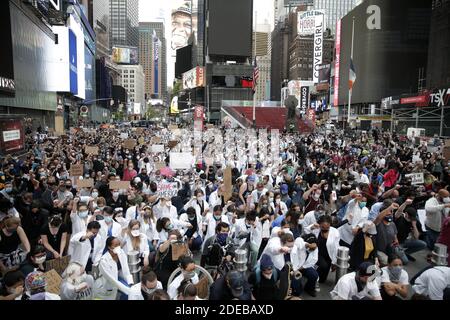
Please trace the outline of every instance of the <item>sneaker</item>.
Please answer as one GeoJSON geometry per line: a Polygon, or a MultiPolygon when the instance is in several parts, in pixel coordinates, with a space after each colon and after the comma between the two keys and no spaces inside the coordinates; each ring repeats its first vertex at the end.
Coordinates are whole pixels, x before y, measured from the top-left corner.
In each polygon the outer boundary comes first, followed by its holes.
{"type": "Polygon", "coordinates": [[[315,288],[315,292],[320,292],[320,286],[318,282],[316,282],[315,288]]]}

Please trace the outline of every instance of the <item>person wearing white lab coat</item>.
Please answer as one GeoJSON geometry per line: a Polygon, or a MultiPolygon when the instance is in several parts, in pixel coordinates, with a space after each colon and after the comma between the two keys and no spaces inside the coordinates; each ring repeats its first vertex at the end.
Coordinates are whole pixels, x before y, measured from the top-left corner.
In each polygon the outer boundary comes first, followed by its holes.
{"type": "Polygon", "coordinates": [[[181,234],[187,237],[189,246],[191,250],[198,250],[201,248],[203,240],[203,226],[202,222],[203,218],[193,207],[188,207],[185,213],[181,214],[179,221],[183,228],[179,228],[181,234]]]}
{"type": "Polygon", "coordinates": [[[196,211],[196,212],[202,216],[205,216],[206,214],[209,210],[209,205],[206,201],[205,199],[204,192],[201,190],[196,190],[195,193],[194,197],[190,200],[184,205],[184,210],[186,210],[190,207],[193,207],[196,211]]]}
{"type": "Polygon", "coordinates": [[[216,205],[220,205],[221,206],[225,204],[224,202],[223,195],[225,191],[225,189],[224,185],[220,185],[217,190],[216,190],[210,194],[209,199],[209,206],[210,208],[214,208],[216,205]]]}
{"type": "MultiPolygon", "coordinates": [[[[317,239],[312,233],[304,237],[306,238],[298,237],[294,242],[294,246],[291,253],[291,258],[292,266],[294,271],[300,271],[303,277],[307,279],[304,289],[308,294],[314,297],[316,296],[315,287],[319,276],[315,268],[318,258],[317,239]]],[[[300,295],[302,290],[300,281],[293,279],[292,282],[292,286],[294,290],[294,295],[300,295]]]]}
{"type": "Polygon", "coordinates": [[[344,221],[346,218],[349,222],[345,224],[338,228],[340,235],[341,241],[341,245],[345,246],[350,247],[353,241],[354,237],[358,230],[363,228],[364,224],[368,219],[369,213],[367,206],[366,208],[367,201],[365,197],[359,195],[354,199],[353,199],[348,203],[346,213],[344,217],[344,221]]]}
{"type": "Polygon", "coordinates": [[[99,278],[95,281],[96,297],[103,300],[116,300],[118,291],[125,295],[129,294],[131,285],[133,284],[133,278],[129,270],[127,257],[121,247],[119,238],[109,237],[106,242],[107,252],[101,257],[99,265],[99,278]]]}
{"type": "Polygon", "coordinates": [[[324,283],[328,276],[330,269],[334,272],[337,261],[337,252],[339,247],[340,237],[339,231],[335,228],[331,226],[332,221],[331,217],[327,215],[322,215],[319,219],[318,223],[310,227],[305,228],[305,233],[307,234],[311,233],[315,235],[317,239],[318,250],[318,254],[317,271],[319,275],[319,283],[324,283]]]}
{"type": "Polygon", "coordinates": [[[72,224],[72,230],[71,234],[77,234],[77,233],[85,231],[89,221],[90,220],[88,206],[86,203],[80,203],[79,201],[81,200],[77,196],[74,200],[73,204],[73,208],[71,213],[70,216],[72,224]]]}
{"type": "Polygon", "coordinates": [[[286,263],[293,261],[290,255],[294,246],[294,238],[292,234],[282,232],[282,233],[272,237],[268,242],[261,256],[267,255],[271,258],[274,265],[278,270],[282,270],[286,263]]]}
{"type": "Polygon", "coordinates": [[[148,300],[148,298],[154,291],[159,289],[163,289],[162,283],[157,279],[155,272],[151,271],[143,271],[141,282],[138,283],[131,286],[128,296],[128,300],[148,300]]]}
{"type": "Polygon", "coordinates": [[[222,213],[222,209],[220,205],[216,205],[214,208],[213,213],[209,212],[207,213],[204,221],[203,224],[204,229],[206,229],[206,234],[204,238],[205,239],[207,239],[215,235],[215,230],[218,223],[223,222],[229,224],[229,221],[227,216],[223,214],[222,213]]]}
{"type": "Polygon", "coordinates": [[[141,225],[139,221],[134,219],[130,221],[127,229],[123,229],[120,238],[122,247],[125,254],[135,251],[139,252],[139,258],[142,259],[144,267],[147,267],[149,263],[149,247],[148,240],[145,234],[141,233],[141,225]]]}
{"type": "Polygon", "coordinates": [[[100,260],[103,250],[105,246],[105,239],[100,236],[99,232],[101,228],[100,224],[96,221],[91,221],[87,226],[87,230],[80,232],[76,234],[72,235],[69,245],[68,253],[71,257],[70,262],[77,262],[83,266],[87,272],[92,271],[92,266],[97,266],[100,260]]]}
{"type": "Polygon", "coordinates": [[[180,222],[177,211],[176,207],[172,205],[170,197],[164,197],[159,199],[158,203],[153,207],[153,212],[156,219],[160,219],[165,217],[169,218],[174,225],[174,227],[179,229],[186,226],[187,225],[181,222],[180,222]]]}
{"type": "Polygon", "coordinates": [[[146,235],[149,243],[149,247],[150,251],[155,251],[156,248],[159,241],[159,234],[156,228],[156,220],[153,214],[153,212],[150,206],[145,206],[142,210],[143,212],[138,219],[141,225],[141,232],[146,235]]]}
{"type": "Polygon", "coordinates": [[[258,219],[255,212],[252,211],[247,213],[245,218],[237,219],[233,227],[233,231],[234,237],[240,247],[244,247],[247,244],[249,247],[249,264],[252,269],[256,265],[257,258],[262,239],[261,230],[257,226],[258,219]]]}
{"type": "Polygon", "coordinates": [[[288,211],[287,205],[281,199],[281,194],[277,193],[274,197],[274,202],[271,202],[270,206],[271,205],[276,216],[277,217],[280,215],[285,215],[288,211]]]}
{"type": "Polygon", "coordinates": [[[265,195],[268,191],[265,187],[264,189],[264,185],[262,182],[258,182],[257,184],[257,188],[251,192],[252,201],[255,205],[256,206],[259,202],[260,198],[265,195]]]}
{"type": "Polygon", "coordinates": [[[359,267],[357,271],[349,273],[341,277],[334,288],[330,293],[333,300],[382,300],[382,299],[378,284],[374,276],[374,265],[369,262],[363,262],[359,267]]]}
{"type": "Polygon", "coordinates": [[[322,205],[319,204],[316,210],[308,211],[310,212],[306,213],[301,223],[304,229],[309,228],[310,228],[315,224],[317,224],[317,222],[321,216],[325,214],[325,210],[324,210],[322,205]]]}
{"type": "Polygon", "coordinates": [[[125,220],[126,220],[128,224],[131,220],[136,219],[140,216],[140,209],[138,205],[133,205],[129,207],[128,208],[126,211],[125,220]]]}
{"type": "Polygon", "coordinates": [[[114,221],[113,216],[113,209],[110,207],[106,207],[103,211],[103,215],[104,219],[97,222],[99,222],[101,226],[100,230],[100,234],[103,239],[107,239],[107,238],[112,236],[115,237],[119,237],[121,233],[122,229],[122,227],[118,222],[114,221]]]}
{"type": "Polygon", "coordinates": [[[450,286],[450,268],[445,266],[436,266],[429,269],[424,272],[418,277],[416,278],[412,288],[415,293],[419,295],[427,297],[432,300],[447,300],[450,298],[449,294],[450,286]],[[445,298],[444,295],[444,290],[445,291],[445,298]]]}
{"type": "Polygon", "coordinates": [[[195,261],[190,257],[186,256],[181,259],[180,263],[180,267],[182,271],[178,276],[173,279],[173,280],[168,286],[167,292],[172,300],[176,299],[178,289],[183,280],[190,280],[194,284],[198,284],[199,280],[198,274],[195,271],[195,261]]]}

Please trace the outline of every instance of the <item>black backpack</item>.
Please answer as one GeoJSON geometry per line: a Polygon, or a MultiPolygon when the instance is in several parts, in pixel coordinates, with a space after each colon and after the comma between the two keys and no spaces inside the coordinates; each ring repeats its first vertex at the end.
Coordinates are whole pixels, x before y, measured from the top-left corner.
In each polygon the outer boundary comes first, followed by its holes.
{"type": "Polygon", "coordinates": [[[221,263],[224,255],[222,246],[218,243],[216,239],[215,239],[212,244],[209,248],[209,254],[206,259],[206,263],[210,266],[219,266],[221,263]]]}

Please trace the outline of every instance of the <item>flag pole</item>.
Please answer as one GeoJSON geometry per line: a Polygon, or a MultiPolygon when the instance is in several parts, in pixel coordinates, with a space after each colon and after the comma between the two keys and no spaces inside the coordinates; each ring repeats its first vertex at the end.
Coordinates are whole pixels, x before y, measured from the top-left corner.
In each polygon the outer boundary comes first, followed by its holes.
{"type": "MultiPolygon", "coordinates": [[[[257,129],[256,128],[256,82],[255,84],[256,79],[253,79],[253,85],[254,89],[253,96],[253,119],[252,117],[253,123],[253,128],[257,129]]],[[[257,16],[257,11],[255,11],[255,15],[254,32],[253,31],[254,39],[253,38],[254,46],[254,59],[255,59],[254,63],[256,63],[256,36],[257,16]]],[[[253,77],[254,75],[254,69],[253,71],[253,77]]],[[[254,64],[253,67],[254,68],[255,68],[254,64]]]]}
{"type": "MultiPolygon", "coordinates": [[[[350,128],[350,124],[351,106],[352,90],[353,89],[349,87],[348,100],[348,108],[347,121],[350,128]]],[[[354,39],[354,31],[355,21],[355,17],[353,17],[352,26],[352,32],[351,51],[351,62],[353,59],[354,39]]],[[[349,73],[349,78],[350,76],[350,71],[349,73]]]]}

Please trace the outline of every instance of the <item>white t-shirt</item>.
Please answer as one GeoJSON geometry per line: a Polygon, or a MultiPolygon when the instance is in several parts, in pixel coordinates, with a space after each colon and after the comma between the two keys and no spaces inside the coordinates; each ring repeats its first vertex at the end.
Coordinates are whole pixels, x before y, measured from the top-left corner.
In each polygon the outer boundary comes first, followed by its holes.
{"type": "Polygon", "coordinates": [[[369,281],[362,291],[358,292],[357,285],[355,279],[356,273],[352,272],[341,277],[335,287],[330,293],[333,300],[352,300],[353,295],[360,299],[365,297],[372,298],[372,299],[377,297],[381,298],[379,287],[376,281],[369,281]]]}
{"type": "MultiPolygon", "coordinates": [[[[377,277],[377,281],[379,285],[383,283],[394,282],[390,279],[389,274],[388,267],[386,266],[381,269],[382,271],[382,273],[380,277],[377,277]]],[[[408,285],[409,283],[409,277],[407,272],[403,269],[400,275],[400,277],[398,283],[404,285],[408,285]]]]}

